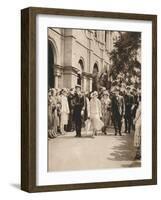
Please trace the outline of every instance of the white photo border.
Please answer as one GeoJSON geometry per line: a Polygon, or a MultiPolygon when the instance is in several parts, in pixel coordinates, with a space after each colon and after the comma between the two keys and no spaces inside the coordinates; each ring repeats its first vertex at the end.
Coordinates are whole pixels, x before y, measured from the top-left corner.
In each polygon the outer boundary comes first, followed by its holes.
{"type": "Polygon", "coordinates": [[[36,72],[37,70],[36,79],[36,111],[37,109],[36,116],[36,185],[39,186],[44,185],[71,184],[81,183],[102,182],[135,180],[152,179],[152,106],[152,22],[144,20],[111,19],[105,18],[77,17],[40,14],[36,16],[36,72]],[[47,31],[48,27],[90,29],[132,31],[141,32],[142,38],[141,43],[142,73],[142,111],[142,154],[141,167],[137,168],[123,168],[111,169],[74,171],[56,172],[47,172],[47,144],[48,140],[47,127],[47,71],[47,43],[48,45],[47,31]]]}

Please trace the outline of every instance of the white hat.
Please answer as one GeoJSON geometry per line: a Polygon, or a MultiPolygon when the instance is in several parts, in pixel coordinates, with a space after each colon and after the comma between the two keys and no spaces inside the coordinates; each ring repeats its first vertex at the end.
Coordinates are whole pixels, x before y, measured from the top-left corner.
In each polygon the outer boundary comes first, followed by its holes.
{"type": "Polygon", "coordinates": [[[96,91],[94,91],[93,94],[93,96],[98,96],[98,92],[96,91]]]}

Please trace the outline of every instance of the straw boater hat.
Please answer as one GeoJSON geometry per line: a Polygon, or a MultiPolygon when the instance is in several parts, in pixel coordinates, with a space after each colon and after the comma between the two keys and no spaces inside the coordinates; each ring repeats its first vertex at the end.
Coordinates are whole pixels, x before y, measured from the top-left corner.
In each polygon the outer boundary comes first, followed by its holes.
{"type": "Polygon", "coordinates": [[[81,90],[81,86],[77,84],[75,87],[76,88],[80,88],[81,90]]]}

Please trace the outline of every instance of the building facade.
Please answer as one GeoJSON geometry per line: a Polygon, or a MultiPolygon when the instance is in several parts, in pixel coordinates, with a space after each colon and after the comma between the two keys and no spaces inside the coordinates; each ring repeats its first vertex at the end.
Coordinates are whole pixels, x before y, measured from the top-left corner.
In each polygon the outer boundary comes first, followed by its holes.
{"type": "Polygon", "coordinates": [[[83,91],[90,91],[94,90],[97,85],[97,78],[103,73],[109,71],[110,67],[110,58],[109,53],[113,47],[114,34],[110,31],[92,30],[68,29],[56,28],[48,28],[48,87],[62,88],[64,87],[69,88],[73,88],[76,84],[80,84],[83,91]]]}

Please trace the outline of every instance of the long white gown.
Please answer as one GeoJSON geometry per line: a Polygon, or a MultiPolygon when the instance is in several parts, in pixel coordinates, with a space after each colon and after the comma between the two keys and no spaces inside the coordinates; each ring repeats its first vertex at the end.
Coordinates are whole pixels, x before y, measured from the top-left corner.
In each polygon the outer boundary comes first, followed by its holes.
{"type": "Polygon", "coordinates": [[[62,95],[61,98],[61,125],[67,125],[68,123],[69,109],[68,101],[66,96],[62,95]]]}
{"type": "Polygon", "coordinates": [[[134,141],[134,146],[136,147],[140,147],[141,145],[141,103],[140,103],[136,112],[136,116],[135,119],[136,121],[135,126],[134,141]]]}
{"type": "Polygon", "coordinates": [[[104,125],[103,121],[99,119],[102,117],[101,108],[101,103],[99,99],[97,98],[92,98],[90,101],[90,115],[91,125],[93,129],[97,130],[101,130],[104,125]]]}

